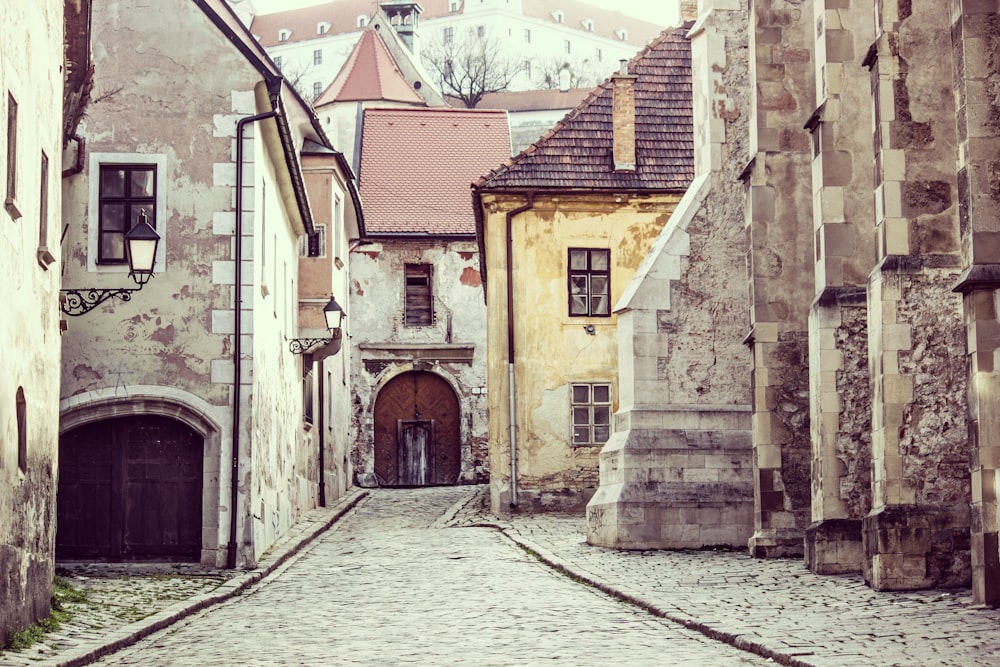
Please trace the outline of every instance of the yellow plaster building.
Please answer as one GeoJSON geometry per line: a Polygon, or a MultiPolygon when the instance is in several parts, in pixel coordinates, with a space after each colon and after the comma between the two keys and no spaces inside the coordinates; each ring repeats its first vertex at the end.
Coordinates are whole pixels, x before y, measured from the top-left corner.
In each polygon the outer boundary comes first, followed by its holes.
{"type": "Polygon", "coordinates": [[[488,343],[487,361],[492,509],[497,512],[582,509],[598,486],[598,455],[613,431],[613,416],[618,406],[618,342],[614,306],[676,206],[693,175],[690,50],[681,30],[663,34],[597,89],[542,138],[474,186],[474,202],[486,287],[488,343]]]}

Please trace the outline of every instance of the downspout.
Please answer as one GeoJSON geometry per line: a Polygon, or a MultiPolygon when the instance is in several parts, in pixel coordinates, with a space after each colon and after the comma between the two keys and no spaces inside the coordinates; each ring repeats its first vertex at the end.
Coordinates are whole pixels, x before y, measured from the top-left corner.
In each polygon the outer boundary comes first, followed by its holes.
{"type": "Polygon", "coordinates": [[[326,427],[324,418],[325,412],[325,396],[324,392],[326,376],[324,372],[323,363],[317,365],[319,371],[317,379],[318,389],[318,407],[314,408],[318,428],[319,454],[318,458],[319,472],[318,481],[319,485],[318,504],[319,507],[326,507],[325,470],[325,451],[326,427]]]}
{"type": "Polygon", "coordinates": [[[277,111],[271,111],[242,118],[237,121],[236,146],[236,156],[237,170],[236,174],[235,223],[235,291],[234,356],[232,447],[231,487],[230,510],[230,524],[227,563],[227,569],[235,569],[237,565],[237,519],[240,447],[240,403],[241,357],[242,278],[242,224],[243,202],[243,136],[246,125],[277,116],[277,111]]]}
{"type": "Polygon", "coordinates": [[[512,222],[514,217],[534,207],[534,192],[527,192],[527,203],[506,213],[506,224],[505,233],[507,269],[506,273],[507,329],[509,416],[510,464],[511,481],[510,486],[510,508],[518,508],[517,465],[518,455],[517,451],[516,420],[515,350],[515,331],[514,322],[515,316],[514,299],[512,222]]]}

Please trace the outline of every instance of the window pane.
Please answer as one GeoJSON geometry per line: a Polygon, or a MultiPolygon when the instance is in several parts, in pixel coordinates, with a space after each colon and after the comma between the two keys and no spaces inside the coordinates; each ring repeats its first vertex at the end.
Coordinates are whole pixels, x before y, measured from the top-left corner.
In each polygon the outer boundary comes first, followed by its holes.
{"type": "Polygon", "coordinates": [[[609,299],[605,296],[594,296],[592,299],[591,315],[606,315],[610,314],[609,305],[609,299]]]}
{"type": "Polygon", "coordinates": [[[595,406],[593,409],[594,421],[593,419],[595,425],[610,425],[610,408],[605,406],[595,406]]]}
{"type": "Polygon", "coordinates": [[[118,231],[122,232],[126,231],[125,220],[125,209],[124,205],[118,204],[103,204],[101,208],[101,218],[100,225],[102,231],[118,231]]]}
{"type": "Polygon", "coordinates": [[[573,421],[574,427],[587,426],[590,424],[590,409],[586,407],[573,408],[573,421]]]}
{"type": "Polygon", "coordinates": [[[571,293],[575,295],[580,294],[586,295],[588,291],[588,280],[586,275],[575,275],[570,277],[571,293]]]}
{"type": "Polygon", "coordinates": [[[573,435],[573,442],[576,444],[585,444],[590,442],[590,429],[587,427],[574,428],[573,435]]]}
{"type": "Polygon", "coordinates": [[[591,252],[591,268],[594,270],[604,271],[608,270],[609,258],[610,253],[606,250],[596,250],[591,252]]]}
{"type": "Polygon", "coordinates": [[[593,442],[599,444],[606,443],[610,435],[610,426],[595,426],[594,431],[593,442]]]}
{"type": "Polygon", "coordinates": [[[591,292],[592,295],[608,295],[609,291],[609,281],[607,276],[597,275],[593,275],[590,280],[591,292]]]}
{"type": "Polygon", "coordinates": [[[590,385],[572,385],[572,402],[576,404],[586,403],[590,402],[590,385]]]}
{"type": "Polygon", "coordinates": [[[588,300],[586,296],[572,296],[570,303],[570,315],[589,315],[588,304],[588,300]]]}
{"type": "Polygon", "coordinates": [[[584,250],[570,250],[570,268],[577,270],[587,270],[587,255],[588,251],[584,250]]]}
{"type": "Polygon", "coordinates": [[[135,204],[130,207],[129,217],[127,223],[127,228],[130,229],[139,222],[139,211],[145,211],[147,218],[149,224],[155,228],[156,226],[154,215],[154,208],[152,204],[135,205],[135,204]]]}
{"type": "Polygon", "coordinates": [[[100,260],[124,260],[124,235],[119,233],[103,233],[101,236],[101,247],[100,260]]]}
{"type": "Polygon", "coordinates": [[[101,168],[101,197],[124,197],[125,193],[125,169],[107,168],[101,168]]]}
{"type": "Polygon", "coordinates": [[[130,176],[130,197],[154,197],[154,173],[152,169],[132,169],[130,176]]]}
{"type": "Polygon", "coordinates": [[[610,385],[593,385],[593,393],[594,397],[593,401],[595,404],[610,403],[610,385]]]}

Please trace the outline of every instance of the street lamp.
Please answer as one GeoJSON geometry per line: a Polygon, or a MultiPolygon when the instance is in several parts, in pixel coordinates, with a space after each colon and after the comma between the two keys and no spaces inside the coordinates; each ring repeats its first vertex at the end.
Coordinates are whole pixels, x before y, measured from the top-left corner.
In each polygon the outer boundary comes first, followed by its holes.
{"type": "Polygon", "coordinates": [[[153,275],[156,253],[160,237],[149,223],[147,213],[140,209],[136,224],[124,235],[126,259],[129,267],[129,275],[138,286],[137,288],[116,288],[112,289],[96,288],[61,289],[61,311],[70,316],[78,316],[88,312],[110,298],[117,298],[123,301],[131,301],[132,293],[141,290],[153,275]]]}
{"type": "Polygon", "coordinates": [[[345,314],[341,306],[336,301],[332,295],[330,301],[324,306],[323,311],[327,326],[330,332],[330,338],[297,338],[289,340],[289,348],[291,353],[296,354],[308,353],[319,345],[329,343],[342,337],[342,324],[345,314]]]}

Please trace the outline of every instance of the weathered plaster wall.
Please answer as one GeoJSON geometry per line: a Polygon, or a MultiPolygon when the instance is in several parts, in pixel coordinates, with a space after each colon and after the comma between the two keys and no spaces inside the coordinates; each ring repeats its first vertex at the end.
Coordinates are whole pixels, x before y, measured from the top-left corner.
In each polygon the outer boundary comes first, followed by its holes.
{"type": "Polygon", "coordinates": [[[812,6],[799,0],[755,0],[750,3],[750,25],[756,26],[750,42],[751,78],[756,92],[750,126],[752,163],[745,172],[747,187],[746,217],[749,248],[749,280],[754,420],[756,529],[749,548],[757,557],[781,557],[802,554],[802,537],[810,516],[810,435],[808,374],[801,371],[808,366],[808,308],[814,294],[813,283],[814,247],[810,177],[810,139],[803,126],[812,111],[815,86],[811,57],[814,38],[812,6]]]}
{"type": "Polygon", "coordinates": [[[4,134],[4,149],[0,151],[0,172],[6,175],[13,165],[8,164],[7,124],[10,95],[17,102],[16,190],[8,194],[6,181],[0,209],[0,297],[6,308],[0,320],[0,418],[0,621],[0,647],[12,633],[48,615],[54,569],[54,554],[59,368],[60,361],[58,304],[61,214],[59,177],[61,169],[63,67],[63,1],[43,0],[30,3],[5,3],[0,10],[0,21],[31,39],[0,39],[0,125],[4,134]],[[42,216],[41,153],[48,157],[47,214],[42,216]],[[47,246],[55,263],[37,260],[39,247],[47,246]],[[15,206],[3,205],[10,194],[14,195],[15,206]]]}
{"type": "Polygon", "coordinates": [[[995,365],[996,352],[1000,345],[996,300],[1000,286],[1000,249],[996,242],[1000,228],[996,212],[1000,197],[1000,110],[997,93],[1000,88],[1000,8],[994,3],[978,3],[956,0],[951,3],[953,48],[956,74],[955,90],[958,125],[958,197],[960,229],[962,235],[964,312],[969,364],[969,406],[972,475],[971,552],[973,599],[978,603],[1000,606],[1000,545],[997,514],[998,483],[997,464],[1000,459],[1000,444],[991,434],[1000,430],[1000,376],[995,365]]]}
{"type": "Polygon", "coordinates": [[[747,60],[747,12],[739,3],[704,1],[701,22],[691,31],[695,122],[696,178],[654,244],[618,304],[618,374],[620,403],[613,435],[600,454],[601,486],[587,507],[589,543],[620,548],[698,548],[723,545],[743,548],[753,531],[753,497],[750,389],[746,350],[741,341],[747,329],[744,260],[747,251],[742,210],[743,190],[736,176],[747,160],[746,143],[749,103],[747,60]]]}
{"type": "Polygon", "coordinates": [[[812,183],[816,297],[809,311],[810,425],[812,444],[811,523],[806,532],[805,549],[807,566],[816,573],[858,572],[862,567],[861,521],[870,508],[870,431],[871,399],[868,378],[866,292],[867,276],[874,266],[873,186],[870,75],[861,61],[874,39],[874,27],[869,2],[842,3],[814,0],[815,110],[807,126],[812,135],[812,183]]]}
{"type": "Polygon", "coordinates": [[[350,255],[351,298],[350,342],[354,351],[351,361],[351,383],[354,391],[353,438],[355,445],[353,464],[359,483],[364,486],[375,485],[373,411],[379,388],[399,373],[415,369],[428,370],[446,379],[456,391],[461,412],[461,483],[482,483],[489,478],[486,406],[486,312],[476,243],[471,240],[383,239],[357,247],[350,255]],[[432,265],[434,323],[430,326],[406,327],[403,323],[404,267],[407,263],[432,265]],[[458,348],[472,347],[471,358],[454,359],[458,348]]]}
{"type": "Polygon", "coordinates": [[[873,476],[872,511],[864,520],[865,578],[875,589],[899,589],[966,584],[970,576],[969,531],[970,484],[968,475],[967,372],[960,359],[962,346],[961,300],[949,290],[958,282],[961,252],[955,169],[957,143],[950,17],[934,1],[884,1],[876,15],[878,57],[871,62],[876,126],[876,242],[879,264],[870,277],[869,300],[870,363],[873,380],[873,476]]]}
{"type": "MultiPolygon", "coordinates": [[[[132,284],[121,267],[98,267],[95,262],[96,184],[100,162],[154,161],[157,166],[157,229],[161,237],[155,277],[129,302],[110,301],[88,315],[68,319],[63,350],[62,396],[103,400],[110,395],[126,409],[136,400],[129,388],[142,385],[144,393],[171,397],[176,389],[195,398],[189,408],[204,411],[207,421],[221,430],[206,440],[203,485],[203,564],[224,565],[230,525],[229,473],[232,450],[235,309],[235,140],[237,119],[260,112],[253,92],[261,77],[193,3],[96,2],[94,7],[95,103],[91,105],[79,131],[87,140],[88,160],[83,172],[65,181],[64,219],[67,225],[64,287],[120,287],[132,284]],[[184,48],[178,48],[177,34],[185,35],[184,48]]],[[[293,304],[295,291],[285,288],[265,297],[261,286],[274,281],[273,267],[288,265],[288,279],[281,273],[282,288],[295,274],[298,250],[276,196],[278,189],[261,143],[261,126],[256,125],[247,131],[243,232],[241,419],[240,517],[253,516],[240,531],[240,565],[248,565],[294,518],[299,502],[292,450],[301,438],[301,394],[296,361],[289,355],[282,335],[293,332],[295,309],[282,307],[282,320],[276,318],[275,300],[293,304]]]]}
{"type": "MultiPolygon", "coordinates": [[[[597,488],[599,446],[572,446],[569,387],[572,382],[609,382],[612,386],[613,411],[618,405],[616,316],[584,318],[568,316],[567,267],[569,247],[606,248],[611,250],[611,301],[615,304],[680,199],[676,195],[565,197],[535,196],[533,207],[517,216],[513,220],[515,342],[516,346],[517,476],[517,509],[581,509],[597,488]]],[[[495,512],[511,510],[507,351],[505,227],[506,212],[524,204],[524,198],[484,196],[489,289],[491,305],[487,327],[489,334],[489,391],[491,447],[491,501],[495,512]]]]}

